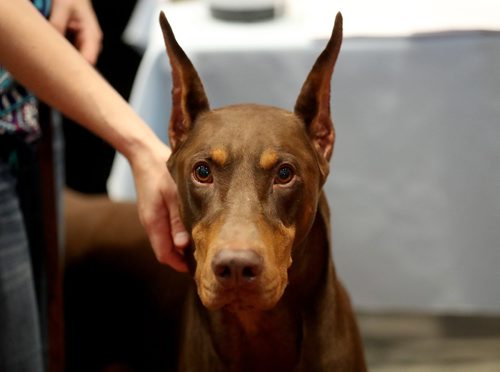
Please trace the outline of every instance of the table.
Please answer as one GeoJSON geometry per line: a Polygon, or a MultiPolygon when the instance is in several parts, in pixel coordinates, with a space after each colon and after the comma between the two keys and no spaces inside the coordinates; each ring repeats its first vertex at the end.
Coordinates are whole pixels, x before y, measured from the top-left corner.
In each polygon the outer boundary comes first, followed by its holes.
{"type": "MultiPolygon", "coordinates": [[[[345,39],[332,84],[332,107],[337,136],[330,177],[325,187],[332,209],[334,253],[337,269],[349,289],[356,307],[361,310],[464,312],[500,313],[500,33],[468,30],[412,36],[380,37],[349,37],[345,39]]],[[[244,102],[264,103],[291,109],[301,86],[324,42],[303,33],[297,20],[289,19],[246,27],[210,21],[207,11],[198,3],[162,5],[178,39],[196,67],[204,83],[212,107],[244,102]]],[[[131,104],[165,142],[170,110],[170,72],[159,28],[155,19],[148,46],[134,85],[131,104]]],[[[128,166],[123,158],[118,157],[109,182],[110,195],[119,199],[134,199],[133,184],[128,166]]]]}

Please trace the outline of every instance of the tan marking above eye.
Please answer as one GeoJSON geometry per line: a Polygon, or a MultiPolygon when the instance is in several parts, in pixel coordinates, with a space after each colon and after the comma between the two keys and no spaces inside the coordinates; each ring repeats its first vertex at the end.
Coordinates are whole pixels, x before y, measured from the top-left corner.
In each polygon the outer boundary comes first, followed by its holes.
{"type": "Polygon", "coordinates": [[[276,152],[272,150],[265,150],[261,155],[259,163],[260,167],[265,170],[269,170],[276,166],[276,165],[278,161],[278,156],[276,152]]]}
{"type": "Polygon", "coordinates": [[[225,164],[228,158],[228,154],[224,149],[220,148],[214,148],[211,153],[211,157],[212,161],[213,161],[219,165],[222,166],[225,164]]]}

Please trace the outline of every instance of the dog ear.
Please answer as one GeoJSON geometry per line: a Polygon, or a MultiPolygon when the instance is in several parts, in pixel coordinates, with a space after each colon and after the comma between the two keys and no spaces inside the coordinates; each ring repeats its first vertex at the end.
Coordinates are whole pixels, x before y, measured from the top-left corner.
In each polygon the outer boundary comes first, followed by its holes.
{"type": "Polygon", "coordinates": [[[335,134],[330,112],[330,84],[334,68],[340,49],[342,41],[342,17],[341,13],[337,13],[332,34],[328,43],[323,51],[317,59],[304,84],[295,105],[295,114],[304,121],[310,138],[321,157],[320,162],[325,163],[330,159],[333,149],[335,134]]]}
{"type": "Polygon", "coordinates": [[[198,115],[209,110],[209,104],[200,78],[193,65],[183,50],[177,42],[165,15],[162,11],[160,14],[160,22],[167,52],[170,62],[172,70],[172,108],[169,129],[169,135],[172,148],[174,149],[187,138],[188,133],[192,127],[198,115]]]}

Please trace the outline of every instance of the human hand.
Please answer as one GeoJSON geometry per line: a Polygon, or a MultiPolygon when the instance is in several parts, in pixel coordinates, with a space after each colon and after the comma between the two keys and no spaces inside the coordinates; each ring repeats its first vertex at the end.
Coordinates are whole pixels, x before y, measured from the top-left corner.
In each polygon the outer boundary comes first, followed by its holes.
{"type": "Polygon", "coordinates": [[[103,35],[90,0],[52,0],[52,10],[49,19],[50,23],[62,34],[70,37],[74,45],[88,62],[94,65],[101,50],[103,35]]]}
{"type": "Polygon", "coordinates": [[[160,262],[169,265],[178,271],[187,271],[187,266],[182,251],[189,242],[189,236],[180,218],[176,184],[165,166],[171,151],[162,143],[155,151],[142,151],[130,160],[134,176],[137,194],[139,217],[149,237],[150,242],[157,258],[160,262]]]}

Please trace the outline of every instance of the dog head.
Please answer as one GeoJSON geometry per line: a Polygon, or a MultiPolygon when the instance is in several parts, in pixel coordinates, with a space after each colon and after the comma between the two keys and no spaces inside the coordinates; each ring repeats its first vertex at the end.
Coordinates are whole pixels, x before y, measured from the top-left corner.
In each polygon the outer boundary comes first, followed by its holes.
{"type": "Polygon", "coordinates": [[[293,270],[292,252],[299,247],[309,232],[315,217],[322,186],[330,169],[328,163],[333,150],[335,135],[330,113],[330,82],[342,40],[342,16],[337,14],[332,35],[326,47],[316,61],[301,90],[293,112],[273,107],[258,105],[236,105],[211,110],[201,81],[191,62],[177,42],[166,18],[162,12],[160,21],[172,70],[172,109],[169,132],[173,153],[167,165],[178,186],[183,222],[192,235],[192,269],[201,301],[207,308],[214,309],[225,307],[235,310],[255,309],[262,310],[272,308],[280,299],[288,283],[288,271],[293,270]]]}

